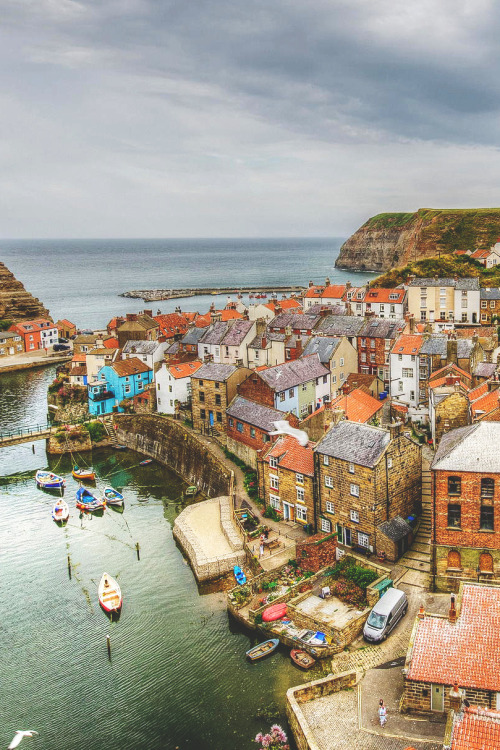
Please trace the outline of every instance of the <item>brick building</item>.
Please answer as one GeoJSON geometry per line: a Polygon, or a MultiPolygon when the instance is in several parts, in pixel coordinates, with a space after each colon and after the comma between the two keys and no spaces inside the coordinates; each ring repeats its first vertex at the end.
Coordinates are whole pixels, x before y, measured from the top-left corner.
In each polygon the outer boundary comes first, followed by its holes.
{"type": "Polygon", "coordinates": [[[294,521],[303,525],[311,524],[315,529],[314,478],[313,442],[303,448],[294,437],[289,436],[279,438],[276,442],[267,452],[259,463],[259,483],[260,495],[266,506],[270,506],[280,513],[284,521],[294,521]]]}
{"type": "Polygon", "coordinates": [[[376,374],[382,379],[388,391],[390,383],[390,362],[389,357],[393,344],[404,326],[404,321],[375,318],[368,318],[358,334],[357,339],[358,361],[358,372],[365,374],[376,374]]]}
{"type": "MultiPolygon", "coordinates": [[[[450,708],[450,691],[453,686],[465,691],[465,696],[469,702],[488,708],[500,708],[500,588],[467,583],[461,585],[456,608],[453,603],[448,617],[423,613],[417,616],[410,641],[405,667],[403,706],[404,710],[443,713],[450,708]]],[[[492,750],[494,746],[482,745],[482,747],[492,750]]]]}
{"type": "Polygon", "coordinates": [[[480,321],[482,325],[491,325],[492,321],[496,323],[500,322],[500,288],[482,288],[480,291],[480,321]]]}
{"type": "Polygon", "coordinates": [[[431,465],[432,483],[432,565],[436,580],[436,587],[440,590],[456,590],[459,579],[487,580],[500,578],[500,455],[498,448],[500,437],[500,422],[481,421],[455,430],[444,435],[431,465]]]}
{"type": "MultiPolygon", "coordinates": [[[[421,487],[421,448],[403,432],[400,425],[391,426],[390,431],[379,428],[347,421],[339,421],[343,412],[338,412],[332,426],[315,448],[315,473],[317,485],[318,529],[327,533],[337,530],[339,546],[345,549],[353,547],[387,554],[388,548],[385,535],[379,539],[378,529],[380,525],[397,517],[405,520],[419,510],[421,487]]],[[[399,541],[397,547],[398,557],[406,550],[411,540],[411,534],[408,526],[408,534],[399,541]]]]}
{"type": "Polygon", "coordinates": [[[237,393],[237,386],[248,377],[251,371],[246,368],[223,364],[205,363],[191,378],[191,397],[192,419],[194,428],[203,431],[216,427],[217,430],[225,431],[227,427],[226,409],[237,393]]]}

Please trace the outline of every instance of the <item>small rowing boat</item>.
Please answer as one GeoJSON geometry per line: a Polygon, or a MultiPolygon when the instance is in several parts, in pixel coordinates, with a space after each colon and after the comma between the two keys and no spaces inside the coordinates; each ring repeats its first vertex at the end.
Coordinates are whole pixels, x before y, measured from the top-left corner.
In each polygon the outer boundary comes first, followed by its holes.
{"type": "Polygon", "coordinates": [[[292,660],[296,665],[305,670],[309,669],[316,664],[316,660],[312,656],[306,652],[298,649],[291,649],[290,656],[292,660]]]}
{"type": "Polygon", "coordinates": [[[105,508],[106,502],[98,498],[85,487],[80,487],[76,493],[76,507],[82,510],[89,512],[100,510],[105,508]]]}
{"type": "Polygon", "coordinates": [[[242,585],[246,583],[246,576],[240,566],[236,565],[235,565],[233,569],[234,574],[236,581],[238,585],[242,585]]]}
{"type": "Polygon", "coordinates": [[[61,523],[67,521],[70,513],[68,504],[63,500],[61,499],[54,504],[52,511],[52,518],[56,523],[61,522],[61,523]]]}
{"type": "Polygon", "coordinates": [[[124,451],[122,450],[127,450],[127,446],[122,444],[117,444],[114,446],[115,450],[124,451]]]}
{"type": "Polygon", "coordinates": [[[190,486],[186,489],[185,494],[187,496],[193,496],[197,494],[198,490],[197,486],[193,486],[190,486]]]}
{"type": "Polygon", "coordinates": [[[44,489],[62,489],[65,485],[65,480],[61,477],[51,472],[46,471],[38,470],[35,475],[35,479],[38,486],[44,489]]]}
{"type": "Polygon", "coordinates": [[[103,499],[106,503],[106,505],[122,506],[124,502],[124,496],[118,491],[111,487],[105,487],[103,494],[103,499]]]}
{"type": "Polygon", "coordinates": [[[287,603],[280,603],[272,605],[263,611],[262,618],[263,622],[272,622],[280,619],[286,616],[287,612],[287,603]]]}
{"type": "Polygon", "coordinates": [[[103,573],[103,574],[98,587],[98,592],[99,602],[101,606],[106,612],[111,614],[116,613],[121,609],[123,601],[121,590],[118,582],[107,573],[103,573]]]}
{"type": "Polygon", "coordinates": [[[139,465],[143,465],[141,466],[147,465],[151,463],[152,463],[152,459],[145,459],[140,462],[139,461],[139,465]]]}
{"type": "Polygon", "coordinates": [[[246,652],[246,656],[252,661],[258,660],[274,652],[279,644],[279,639],[270,639],[265,641],[250,649],[246,652]]]}
{"type": "Polygon", "coordinates": [[[80,468],[76,465],[75,465],[72,472],[73,477],[79,481],[84,480],[92,481],[95,480],[95,473],[91,467],[86,469],[84,468],[80,468]]]}

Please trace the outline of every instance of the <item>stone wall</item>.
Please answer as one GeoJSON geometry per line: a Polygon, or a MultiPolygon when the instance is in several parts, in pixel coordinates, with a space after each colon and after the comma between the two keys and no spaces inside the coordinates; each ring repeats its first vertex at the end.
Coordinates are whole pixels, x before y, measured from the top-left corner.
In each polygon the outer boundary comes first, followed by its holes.
{"type": "Polygon", "coordinates": [[[189,483],[195,485],[208,497],[216,497],[229,494],[230,488],[231,472],[210,450],[200,439],[177,421],[158,415],[133,415],[117,414],[112,417],[117,427],[116,434],[118,442],[149,457],[157,460],[175,471],[189,483]]]}
{"type": "MultiPolygon", "coordinates": [[[[402,707],[403,711],[410,712],[437,713],[431,709],[431,699],[432,687],[431,683],[405,679],[402,707]]],[[[487,690],[472,688],[465,688],[459,685],[460,688],[465,690],[467,700],[472,704],[483,706],[486,708],[496,708],[496,699],[495,694],[487,690]]],[[[444,685],[444,713],[451,709],[449,695],[452,685],[444,685]]]]}
{"type": "Polygon", "coordinates": [[[436,405],[435,410],[435,436],[436,446],[440,443],[442,436],[454,429],[471,424],[470,404],[466,394],[459,391],[457,391],[449,395],[436,405]]]}
{"type": "Polygon", "coordinates": [[[227,449],[232,453],[245,462],[246,465],[256,470],[257,470],[257,454],[255,449],[250,446],[231,437],[228,434],[227,441],[227,449]]]}
{"type": "Polygon", "coordinates": [[[316,573],[322,568],[335,563],[336,559],[337,538],[335,533],[327,536],[323,534],[317,534],[309,539],[301,542],[297,541],[296,546],[296,558],[302,569],[316,573]]]}
{"type": "Polygon", "coordinates": [[[361,674],[356,672],[345,672],[291,688],[286,693],[286,711],[288,721],[293,733],[298,750],[321,750],[314,738],[314,734],[301,709],[301,704],[346,689],[353,689],[361,678],[361,674]]]}

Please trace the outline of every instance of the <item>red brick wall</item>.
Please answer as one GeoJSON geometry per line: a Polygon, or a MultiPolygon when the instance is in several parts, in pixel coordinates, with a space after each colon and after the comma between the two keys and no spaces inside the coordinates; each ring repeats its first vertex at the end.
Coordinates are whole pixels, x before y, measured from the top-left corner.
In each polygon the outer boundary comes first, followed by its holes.
{"type": "Polygon", "coordinates": [[[296,559],[302,569],[315,573],[322,568],[335,562],[336,556],[337,539],[335,534],[327,535],[321,534],[317,534],[302,542],[297,542],[296,549],[296,559]]]}
{"type": "Polygon", "coordinates": [[[390,351],[385,349],[385,339],[381,338],[372,339],[365,337],[357,337],[358,351],[358,371],[361,372],[361,367],[368,367],[370,374],[377,374],[378,368],[380,367],[389,366],[385,364],[386,354],[390,351]],[[361,356],[362,353],[366,354],[366,361],[362,363],[361,356]],[[375,362],[371,362],[371,356],[374,352],[375,356],[375,362]],[[375,348],[371,348],[371,341],[375,340],[375,348]],[[366,344],[364,347],[360,344],[364,338],[366,344]]]}
{"type": "Polygon", "coordinates": [[[264,442],[264,436],[268,434],[257,428],[255,428],[255,438],[251,437],[250,432],[251,426],[248,424],[228,415],[227,418],[227,435],[236,441],[244,444],[255,450],[259,450],[264,448],[268,449],[271,441],[264,442]],[[236,427],[238,421],[243,425],[243,431],[239,432],[236,427]],[[233,422],[233,426],[230,425],[231,421],[233,422]]]}
{"type": "Polygon", "coordinates": [[[274,392],[263,379],[259,377],[258,373],[252,373],[245,381],[239,384],[237,390],[240,395],[248,399],[274,408],[274,392]]]}

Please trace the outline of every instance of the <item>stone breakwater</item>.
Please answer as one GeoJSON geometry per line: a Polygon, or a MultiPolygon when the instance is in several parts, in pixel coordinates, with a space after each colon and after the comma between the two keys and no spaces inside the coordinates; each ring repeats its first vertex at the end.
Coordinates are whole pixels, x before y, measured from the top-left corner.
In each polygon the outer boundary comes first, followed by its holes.
{"type": "Polygon", "coordinates": [[[301,286],[271,286],[233,287],[188,288],[180,289],[133,290],[119,294],[123,297],[143,299],[145,302],[165,300],[202,295],[234,294],[285,293],[295,293],[300,295],[305,291],[305,287],[301,286]]]}

